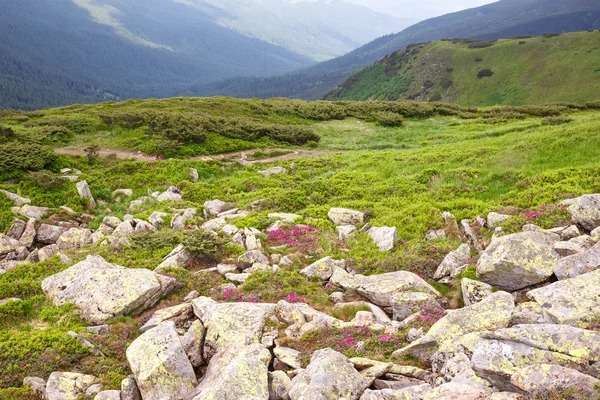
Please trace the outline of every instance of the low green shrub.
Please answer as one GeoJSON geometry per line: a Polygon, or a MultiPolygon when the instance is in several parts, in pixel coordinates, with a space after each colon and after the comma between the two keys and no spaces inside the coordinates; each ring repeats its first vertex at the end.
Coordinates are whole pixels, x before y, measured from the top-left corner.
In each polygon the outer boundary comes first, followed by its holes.
{"type": "Polygon", "coordinates": [[[370,311],[371,309],[366,305],[361,305],[347,304],[340,307],[336,307],[333,309],[332,316],[343,321],[349,322],[354,318],[359,311],[370,311]]]}
{"type": "Polygon", "coordinates": [[[390,112],[378,112],[373,114],[373,118],[379,125],[387,127],[398,127],[403,125],[403,119],[401,115],[396,113],[390,112]]]}
{"type": "Polygon", "coordinates": [[[40,188],[44,190],[63,189],[68,186],[68,180],[51,172],[46,170],[29,172],[28,178],[33,184],[40,188]]]}
{"type": "Polygon", "coordinates": [[[3,173],[25,171],[38,171],[48,167],[58,158],[51,148],[37,144],[17,142],[9,142],[0,145],[0,177],[3,173]]]}
{"type": "Polygon", "coordinates": [[[211,232],[200,229],[196,229],[185,233],[183,241],[184,248],[193,256],[200,259],[205,259],[215,261],[220,261],[223,255],[225,242],[222,238],[216,236],[211,232]]]}
{"type": "Polygon", "coordinates": [[[562,125],[571,123],[573,120],[572,118],[563,116],[555,116],[553,117],[547,117],[542,120],[542,125],[562,125]]]}

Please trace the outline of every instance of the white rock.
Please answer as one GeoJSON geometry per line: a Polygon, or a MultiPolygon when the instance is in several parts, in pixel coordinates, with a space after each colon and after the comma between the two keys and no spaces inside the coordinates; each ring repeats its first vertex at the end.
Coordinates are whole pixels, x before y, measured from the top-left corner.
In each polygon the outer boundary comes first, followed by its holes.
{"type": "Polygon", "coordinates": [[[368,234],[379,249],[380,251],[384,252],[389,251],[393,249],[397,238],[397,227],[372,227],[368,232],[368,234]]]}
{"type": "Polygon", "coordinates": [[[77,191],[80,198],[84,199],[88,199],[90,208],[95,209],[96,207],[96,203],[87,182],[84,180],[77,183],[76,186],[77,191]]]}

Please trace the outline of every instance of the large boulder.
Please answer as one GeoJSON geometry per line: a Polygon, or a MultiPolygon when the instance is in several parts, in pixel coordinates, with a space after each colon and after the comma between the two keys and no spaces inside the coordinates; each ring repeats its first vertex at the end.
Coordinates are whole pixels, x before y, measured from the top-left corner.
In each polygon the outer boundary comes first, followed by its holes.
{"type": "Polygon", "coordinates": [[[463,296],[463,302],[465,306],[469,306],[479,302],[484,298],[489,295],[493,293],[493,287],[483,282],[478,281],[466,278],[461,279],[461,289],[463,296]]]}
{"type": "Polygon", "coordinates": [[[557,264],[556,268],[554,272],[557,278],[561,280],[572,278],[586,273],[594,271],[600,268],[600,244],[598,244],[586,251],[560,259],[557,264]]]}
{"type": "Polygon", "coordinates": [[[79,248],[92,243],[92,232],[88,229],[72,228],[67,231],[61,234],[56,243],[60,251],[65,251],[67,250],[79,248]]]}
{"type": "Polygon", "coordinates": [[[325,257],[306,267],[300,271],[301,274],[310,279],[316,277],[323,281],[325,281],[329,279],[333,273],[333,268],[335,267],[335,263],[331,257],[325,257]]]}
{"type": "Polygon", "coordinates": [[[194,259],[192,255],[186,250],[184,244],[179,244],[166,256],[164,258],[160,264],[156,267],[154,271],[157,272],[167,268],[173,268],[178,267],[185,268],[194,259]]]}
{"type": "Polygon", "coordinates": [[[380,251],[384,252],[389,251],[393,249],[397,238],[397,227],[373,227],[367,231],[368,234],[379,249],[380,251]]]}
{"type": "Polygon", "coordinates": [[[183,202],[183,200],[181,195],[181,191],[177,187],[171,186],[164,192],[158,195],[156,199],[159,202],[173,201],[174,202],[183,202]]]}
{"type": "Polygon", "coordinates": [[[192,366],[185,352],[174,323],[169,321],[149,330],[136,339],[126,350],[126,355],[140,392],[144,400],[155,400],[170,399],[186,395],[194,389],[197,383],[196,377],[192,366]]]}
{"type": "Polygon", "coordinates": [[[185,398],[192,400],[269,400],[268,367],[271,360],[271,354],[264,346],[257,344],[245,346],[237,344],[219,353],[212,358],[200,385],[185,398]]]}
{"type": "Polygon", "coordinates": [[[508,326],[515,306],[513,296],[505,292],[497,292],[484,298],[482,301],[471,306],[453,311],[435,323],[429,331],[421,338],[402,349],[398,350],[393,353],[393,357],[398,357],[408,354],[419,353],[424,350],[427,352],[432,352],[458,338],[466,335],[470,333],[504,328],[508,326]]]}
{"type": "Polygon", "coordinates": [[[26,204],[16,211],[17,213],[28,218],[32,218],[37,220],[41,220],[45,215],[49,213],[50,208],[45,207],[31,206],[26,204]]]}
{"type": "Polygon", "coordinates": [[[39,243],[46,244],[55,244],[61,235],[65,232],[65,228],[58,226],[51,225],[45,224],[41,224],[38,229],[35,241],[39,243]]]}
{"type": "Polygon", "coordinates": [[[14,222],[6,233],[6,237],[7,236],[18,241],[22,235],[24,231],[26,226],[26,222],[20,219],[16,218],[15,218],[14,222]]]}
{"type": "Polygon", "coordinates": [[[302,400],[306,399],[317,400],[342,399],[357,400],[370,384],[365,379],[354,367],[345,356],[329,348],[325,349],[316,351],[312,354],[311,361],[307,368],[299,373],[293,380],[289,392],[289,398],[292,400],[302,400]]]}
{"type": "Polygon", "coordinates": [[[559,281],[543,287],[529,291],[527,296],[541,305],[544,309],[556,323],[565,324],[585,328],[589,327],[600,321],[600,269],[595,271],[572,278],[559,281]]]}
{"type": "Polygon", "coordinates": [[[96,203],[90,189],[88,183],[84,180],[77,183],[76,187],[79,197],[83,199],[87,199],[90,208],[95,209],[96,207],[96,203]]]}
{"type": "MultiPolygon", "coordinates": [[[[545,393],[564,393],[568,391],[576,394],[577,398],[584,399],[592,399],[600,397],[600,380],[588,375],[582,373],[576,370],[555,365],[545,364],[539,364],[526,367],[520,370],[513,375],[510,382],[516,387],[531,395],[535,398],[543,398],[545,393]]],[[[549,394],[547,398],[551,398],[549,394]]]]}
{"type": "Polygon", "coordinates": [[[46,400],[76,400],[83,396],[88,388],[93,385],[98,383],[99,379],[94,376],[70,372],[53,372],[48,379],[46,387],[46,400]]]}
{"type": "Polygon", "coordinates": [[[68,303],[73,303],[79,307],[83,318],[94,324],[102,324],[107,320],[116,316],[139,313],[145,309],[154,305],[158,300],[176,287],[177,281],[173,278],[160,275],[145,269],[130,269],[108,263],[102,257],[89,255],[85,260],[78,263],[64,271],[46,278],[42,283],[42,289],[53,301],[58,306],[68,303]]]}
{"type": "Polygon", "coordinates": [[[0,234],[0,257],[8,254],[13,252],[14,251],[18,248],[22,246],[20,242],[19,241],[12,238],[3,234],[0,234]]]}
{"type": "Polygon", "coordinates": [[[488,388],[471,385],[466,383],[453,382],[449,382],[437,387],[425,395],[424,400],[481,400],[491,400],[492,390],[488,388]]]}
{"type": "Polygon", "coordinates": [[[183,303],[178,305],[157,310],[147,322],[140,328],[140,332],[143,333],[157,326],[166,321],[173,321],[179,327],[185,325],[185,323],[193,319],[193,312],[192,305],[188,303],[183,303]]]}
{"type": "Polygon", "coordinates": [[[409,292],[404,292],[396,293],[391,296],[391,304],[393,311],[393,317],[395,321],[403,321],[411,315],[422,310],[428,310],[432,311],[436,309],[441,309],[441,307],[434,296],[429,293],[407,291],[409,292]]]}
{"type": "Polygon", "coordinates": [[[591,194],[589,195],[585,195],[578,198],[569,200],[568,203],[569,204],[568,211],[575,219],[582,226],[588,230],[591,231],[600,226],[600,194],[591,194]]]}
{"type": "Polygon", "coordinates": [[[207,201],[204,204],[204,215],[206,219],[210,219],[215,218],[221,213],[227,210],[229,204],[220,200],[216,199],[217,200],[207,201]]]}
{"type": "Polygon", "coordinates": [[[471,256],[471,247],[467,244],[463,244],[456,250],[451,252],[447,255],[439,266],[434,275],[434,279],[438,280],[451,275],[459,268],[470,262],[471,256]]]}
{"type": "Polygon", "coordinates": [[[273,167],[266,170],[259,170],[258,173],[266,177],[273,175],[283,174],[287,174],[289,171],[285,168],[278,166],[274,167],[273,167]]]}
{"type": "Polygon", "coordinates": [[[417,275],[407,271],[400,271],[370,276],[356,275],[351,275],[340,268],[335,268],[333,274],[330,279],[330,282],[338,285],[347,290],[352,289],[356,291],[361,295],[367,298],[372,302],[380,306],[387,307],[392,306],[391,295],[402,292],[412,292],[416,291],[421,292],[428,293],[435,297],[441,297],[440,293],[417,275]]]}
{"type": "Polygon", "coordinates": [[[359,225],[365,223],[365,216],[363,212],[348,209],[340,208],[331,208],[328,214],[328,218],[336,225],[359,225]]]}
{"type": "Polygon", "coordinates": [[[482,253],[477,265],[477,275],[479,279],[491,285],[504,290],[513,291],[543,282],[549,278],[555,270],[559,256],[554,250],[552,237],[542,232],[522,232],[501,237],[493,240],[489,247],[482,253]]]}

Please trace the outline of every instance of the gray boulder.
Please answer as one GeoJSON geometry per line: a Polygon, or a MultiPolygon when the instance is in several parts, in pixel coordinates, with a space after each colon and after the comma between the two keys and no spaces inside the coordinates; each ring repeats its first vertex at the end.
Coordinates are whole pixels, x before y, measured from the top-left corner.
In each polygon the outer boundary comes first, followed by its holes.
{"type": "Polygon", "coordinates": [[[189,168],[190,178],[193,183],[197,183],[199,179],[199,175],[198,170],[194,168],[189,168]]]}
{"type": "Polygon", "coordinates": [[[174,248],[153,271],[158,272],[164,269],[168,268],[172,268],[179,267],[183,268],[187,267],[189,263],[193,260],[193,256],[186,250],[184,244],[180,244],[174,248]]]}
{"type": "Polygon", "coordinates": [[[190,326],[182,339],[182,343],[185,351],[193,367],[198,367],[205,364],[203,353],[203,346],[206,333],[206,329],[200,320],[195,320],[190,326]]]}
{"type": "Polygon", "coordinates": [[[29,386],[39,400],[47,400],[46,391],[46,381],[41,378],[37,377],[25,377],[23,381],[23,386],[29,386]]]}
{"type": "Polygon", "coordinates": [[[380,251],[384,252],[389,251],[393,249],[397,238],[397,227],[373,227],[367,232],[380,251]]]}
{"type": "Polygon", "coordinates": [[[301,274],[309,279],[316,277],[323,281],[325,281],[329,279],[333,273],[333,268],[335,267],[335,263],[331,257],[325,257],[306,267],[300,271],[301,274]]]}
{"type": "Polygon", "coordinates": [[[334,224],[339,225],[352,225],[352,226],[364,224],[365,220],[365,217],[363,212],[342,208],[331,208],[328,213],[328,217],[334,224]]]}
{"type": "Polygon", "coordinates": [[[27,198],[24,198],[14,193],[12,193],[8,191],[0,189],[0,193],[2,193],[7,197],[13,202],[15,206],[20,207],[26,204],[30,204],[31,200],[27,198]]]}
{"type": "Polygon", "coordinates": [[[586,273],[594,271],[600,268],[600,243],[592,248],[586,251],[566,257],[560,259],[557,264],[556,268],[554,272],[557,278],[561,280],[572,278],[586,273]]]}
{"type": "Polygon", "coordinates": [[[53,372],[48,379],[46,387],[46,392],[47,400],[76,400],[80,398],[80,396],[84,395],[87,389],[98,382],[98,378],[94,376],[70,372],[53,372]]]}
{"type": "Polygon", "coordinates": [[[464,277],[461,281],[461,286],[463,297],[463,302],[465,306],[470,306],[483,300],[487,296],[493,293],[493,288],[489,285],[483,282],[472,280],[464,277]]]}
{"type": "Polygon", "coordinates": [[[1,234],[0,235],[0,257],[8,254],[13,252],[18,248],[22,246],[20,242],[8,236],[1,234]]]}
{"type": "Polygon", "coordinates": [[[192,305],[188,303],[184,303],[178,305],[157,310],[145,324],[140,328],[140,332],[143,333],[167,321],[171,321],[175,322],[176,326],[183,326],[187,322],[194,318],[192,305]]]}
{"type": "Polygon", "coordinates": [[[162,296],[167,294],[175,288],[178,283],[175,279],[157,274],[145,269],[130,269],[108,263],[101,256],[89,256],[83,261],[78,263],[64,271],[46,278],[42,283],[42,289],[52,300],[56,306],[60,306],[72,302],[80,308],[82,317],[93,324],[102,324],[107,320],[116,316],[138,313],[154,305],[162,296]]]}
{"type": "Polygon", "coordinates": [[[15,211],[19,214],[28,218],[32,218],[37,220],[41,220],[45,215],[49,213],[50,208],[45,207],[31,206],[27,204],[15,211]]]}
{"type": "Polygon", "coordinates": [[[121,383],[121,400],[142,400],[141,395],[137,386],[137,384],[134,379],[128,377],[124,379],[121,383]]]}
{"type": "Polygon", "coordinates": [[[585,195],[578,198],[569,200],[569,204],[568,211],[578,223],[586,229],[591,231],[600,226],[600,194],[591,194],[589,195],[585,195]]]}
{"type": "Polygon", "coordinates": [[[67,250],[79,248],[92,243],[92,232],[88,229],[71,228],[67,231],[61,234],[56,243],[60,251],[65,251],[67,250]]]}
{"type": "Polygon", "coordinates": [[[90,208],[95,209],[97,205],[92,194],[88,184],[85,180],[84,180],[77,183],[76,186],[77,191],[80,198],[88,200],[90,208]]]}
{"type": "Polygon", "coordinates": [[[206,219],[210,219],[215,218],[222,212],[226,211],[228,204],[220,200],[216,199],[217,200],[207,201],[204,204],[204,215],[206,219]]]}
{"type": "Polygon", "coordinates": [[[29,248],[32,247],[35,240],[36,235],[36,231],[35,226],[36,220],[34,219],[30,219],[27,223],[24,231],[19,241],[21,245],[29,248]]]}
{"type": "Polygon", "coordinates": [[[60,236],[65,232],[65,228],[58,226],[51,225],[45,224],[41,224],[38,229],[35,241],[39,243],[46,244],[55,244],[60,236]]]}
{"type": "Polygon", "coordinates": [[[403,321],[411,315],[422,310],[428,309],[431,310],[441,308],[435,297],[429,293],[407,291],[409,292],[404,292],[396,293],[391,296],[391,304],[393,311],[393,317],[395,321],[403,321]]]}
{"type": "Polygon", "coordinates": [[[189,220],[193,218],[197,215],[197,209],[190,208],[183,211],[183,213],[178,213],[173,216],[171,220],[171,224],[170,225],[172,229],[183,229],[186,225],[189,220]]]}
{"type": "Polygon", "coordinates": [[[7,236],[13,239],[18,240],[20,239],[24,231],[26,226],[26,222],[20,219],[16,218],[15,218],[14,222],[6,233],[6,237],[7,236]]]}
{"type": "Polygon", "coordinates": [[[273,167],[266,170],[262,170],[258,171],[258,173],[266,177],[268,177],[274,175],[283,174],[287,174],[289,171],[285,168],[277,166],[278,167],[273,167]]]}
{"type": "Polygon", "coordinates": [[[545,281],[550,277],[556,268],[559,256],[553,249],[553,242],[549,236],[540,232],[523,232],[501,237],[493,240],[489,247],[482,253],[477,265],[477,277],[487,283],[504,290],[513,291],[545,281]]]}
{"type": "Polygon", "coordinates": [[[471,250],[469,244],[463,244],[456,250],[451,252],[447,255],[439,266],[434,275],[434,279],[438,280],[445,277],[452,275],[454,271],[461,267],[470,262],[471,256],[471,250]]]}
{"type": "Polygon", "coordinates": [[[102,391],[97,394],[94,398],[94,400],[121,400],[121,392],[117,390],[105,390],[107,391],[102,391]]]}
{"type": "Polygon", "coordinates": [[[490,212],[487,217],[487,224],[490,228],[494,228],[500,225],[500,223],[506,220],[512,216],[510,215],[502,214],[494,212],[490,212]]]}
{"type": "Polygon", "coordinates": [[[197,381],[193,368],[185,352],[174,323],[170,321],[162,324],[146,332],[136,339],[126,350],[126,356],[137,383],[138,388],[144,400],[153,400],[170,399],[185,396],[196,387],[197,381]]]}
{"type": "Polygon", "coordinates": [[[572,369],[550,364],[540,364],[526,367],[516,372],[511,378],[511,383],[516,387],[522,390],[535,398],[544,398],[546,393],[549,399],[550,397],[549,393],[564,393],[565,390],[570,390],[577,394],[577,398],[584,399],[592,399],[600,397],[600,380],[572,369]]]}

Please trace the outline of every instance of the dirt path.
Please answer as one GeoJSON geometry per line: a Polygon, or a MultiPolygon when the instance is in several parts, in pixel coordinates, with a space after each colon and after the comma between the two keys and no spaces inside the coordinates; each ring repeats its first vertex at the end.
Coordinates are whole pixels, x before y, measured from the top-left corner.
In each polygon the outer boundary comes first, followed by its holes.
{"type": "MultiPolygon", "coordinates": [[[[214,160],[226,163],[234,163],[241,159],[244,159],[252,163],[269,163],[288,160],[313,157],[342,152],[337,150],[321,150],[299,149],[271,148],[261,149],[255,149],[204,156],[197,156],[189,158],[190,160],[209,161],[214,160]],[[289,152],[289,153],[267,158],[253,159],[251,155],[258,151],[265,153],[274,152],[289,152]]],[[[99,157],[105,157],[113,155],[120,159],[133,159],[141,161],[155,161],[162,158],[152,155],[146,154],[140,151],[129,151],[103,148],[99,150],[99,157]]],[[[69,148],[54,148],[56,153],[68,155],[87,155],[82,147],[73,147],[69,148]]]]}

